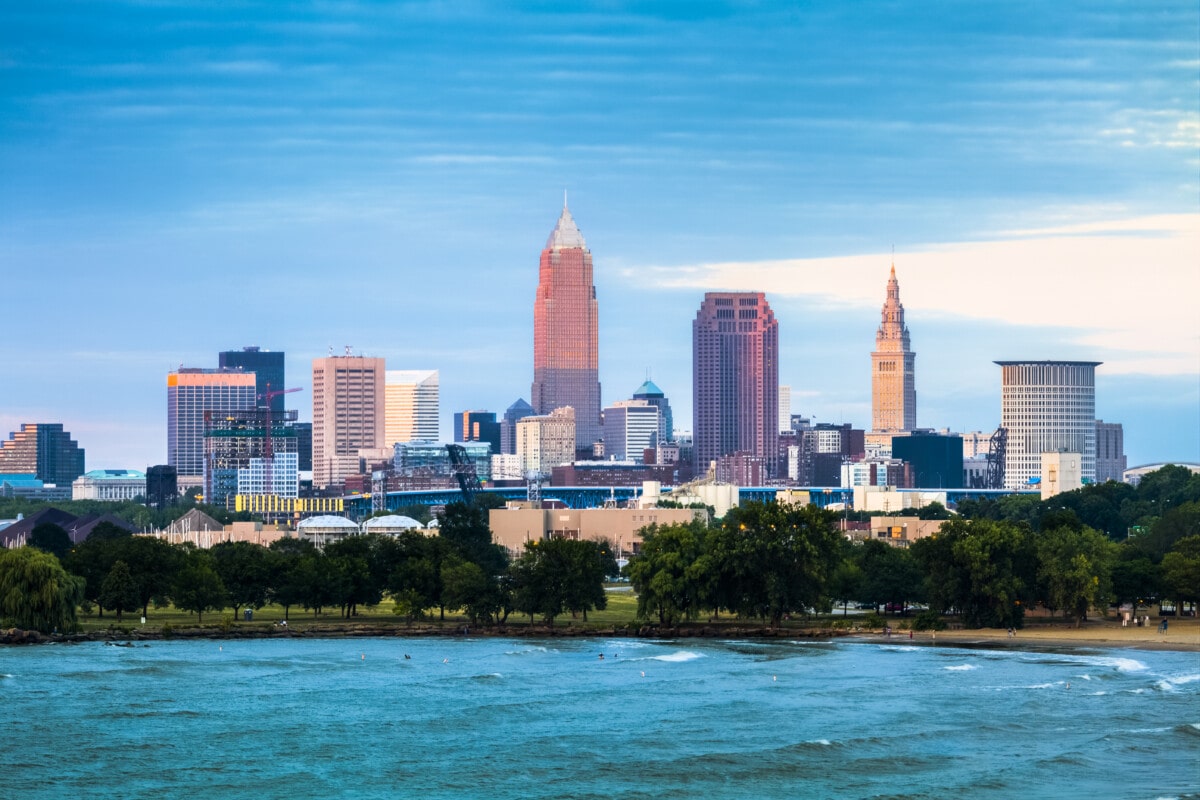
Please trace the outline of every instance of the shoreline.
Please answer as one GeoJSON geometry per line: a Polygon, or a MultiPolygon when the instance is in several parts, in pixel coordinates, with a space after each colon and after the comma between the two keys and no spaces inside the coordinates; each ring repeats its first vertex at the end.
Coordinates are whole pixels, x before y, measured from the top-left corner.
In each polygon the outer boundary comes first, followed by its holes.
{"type": "Polygon", "coordinates": [[[1200,620],[1182,620],[1161,635],[1156,627],[1130,628],[1107,622],[1090,622],[1079,628],[1061,623],[1023,628],[1010,637],[1005,629],[956,629],[933,632],[897,630],[889,637],[882,632],[824,628],[707,625],[664,627],[650,625],[600,628],[566,625],[553,627],[528,625],[483,627],[426,625],[401,628],[367,623],[310,626],[234,628],[175,628],[165,632],[161,629],[104,630],[49,635],[15,629],[0,630],[0,646],[9,645],[103,642],[110,644],[193,639],[225,640],[270,639],[398,638],[615,638],[688,639],[798,639],[814,641],[842,640],[877,644],[927,646],[943,645],[985,649],[1045,649],[1058,648],[1137,649],[1159,651],[1200,652],[1200,620]]]}

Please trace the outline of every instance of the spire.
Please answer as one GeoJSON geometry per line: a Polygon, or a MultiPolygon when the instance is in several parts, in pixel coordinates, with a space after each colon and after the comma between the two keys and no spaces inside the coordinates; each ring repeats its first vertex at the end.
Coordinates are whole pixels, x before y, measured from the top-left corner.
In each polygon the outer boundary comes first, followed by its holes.
{"type": "Polygon", "coordinates": [[[885,302],[882,308],[881,321],[878,338],[883,339],[907,339],[908,334],[904,322],[904,309],[900,299],[898,282],[893,262],[890,271],[885,302]]]}
{"type": "Polygon", "coordinates": [[[586,243],[567,206],[567,199],[566,192],[564,189],[564,202],[562,212],[553,231],[547,241],[546,249],[559,248],[575,248],[586,249],[586,243]]]}

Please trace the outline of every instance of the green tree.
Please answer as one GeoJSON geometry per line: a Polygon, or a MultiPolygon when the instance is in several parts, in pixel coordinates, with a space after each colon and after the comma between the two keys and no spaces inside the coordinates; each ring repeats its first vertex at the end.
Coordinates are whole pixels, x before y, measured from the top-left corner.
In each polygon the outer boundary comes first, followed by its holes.
{"type": "Polygon", "coordinates": [[[1077,628],[1086,618],[1088,610],[1094,606],[1107,606],[1112,594],[1111,569],[1115,554],[1115,546],[1102,534],[1087,528],[1058,527],[1050,530],[1043,530],[1036,540],[1038,585],[1043,602],[1049,609],[1066,611],[1075,618],[1077,628]]]}
{"type": "Polygon", "coordinates": [[[1027,526],[988,519],[955,520],[944,523],[938,536],[919,540],[910,548],[925,576],[926,597],[932,608],[941,612],[957,610],[967,625],[973,627],[1020,627],[1036,581],[1036,557],[1027,526]]]}
{"type": "Polygon", "coordinates": [[[289,537],[278,539],[269,546],[270,586],[270,599],[284,608],[285,620],[289,620],[290,606],[303,603],[304,587],[298,579],[297,572],[301,559],[314,553],[316,549],[312,543],[301,539],[289,537]]]}
{"type": "Polygon", "coordinates": [[[1136,609],[1138,605],[1144,604],[1161,596],[1162,576],[1160,566],[1153,563],[1150,558],[1142,554],[1127,543],[1121,545],[1111,571],[1114,600],[1118,605],[1129,603],[1136,609]]]}
{"type": "Polygon", "coordinates": [[[452,608],[460,608],[465,610],[472,622],[477,622],[481,619],[490,619],[493,594],[489,591],[490,587],[488,578],[479,566],[460,557],[455,556],[442,562],[440,574],[445,604],[452,608]]]}
{"type": "Polygon", "coordinates": [[[53,523],[43,522],[35,526],[30,533],[28,540],[28,545],[53,555],[61,561],[69,552],[72,546],[72,542],[68,533],[60,526],[53,523]]]}
{"type": "Polygon", "coordinates": [[[953,514],[940,502],[934,501],[920,508],[917,512],[918,518],[922,520],[947,520],[952,518],[953,514]]]}
{"type": "Polygon", "coordinates": [[[214,566],[226,590],[228,602],[233,609],[236,621],[240,608],[245,607],[256,609],[266,604],[272,581],[272,569],[266,548],[252,542],[223,542],[210,549],[214,566]]]}
{"type": "Polygon", "coordinates": [[[139,598],[137,585],[127,564],[121,560],[117,560],[104,580],[101,590],[101,604],[116,612],[118,622],[122,621],[122,616],[124,612],[136,610],[139,606],[139,598]]]}
{"type": "Polygon", "coordinates": [[[784,615],[822,606],[827,602],[828,580],[838,562],[840,536],[836,529],[836,515],[811,505],[802,507],[752,502],[730,510],[720,527],[709,534],[710,550],[715,559],[712,564],[719,574],[715,599],[741,615],[761,617],[778,626],[784,615]]]}
{"type": "Polygon", "coordinates": [[[199,624],[203,623],[203,613],[210,611],[220,612],[227,606],[227,595],[225,587],[215,568],[211,552],[203,550],[193,550],[186,554],[182,566],[176,574],[171,595],[175,606],[181,610],[197,614],[199,624]]]}
{"type": "Polygon", "coordinates": [[[606,601],[603,591],[602,561],[595,542],[557,538],[528,543],[512,572],[514,587],[514,608],[531,615],[540,614],[552,626],[554,617],[568,611],[586,613],[589,608],[603,608],[606,601]]]}
{"type": "Polygon", "coordinates": [[[130,531],[120,526],[108,521],[103,521],[94,526],[88,536],[87,542],[104,542],[126,538],[133,535],[130,531]]]}
{"type": "Polygon", "coordinates": [[[828,589],[831,600],[838,600],[842,601],[844,617],[848,612],[849,601],[863,599],[862,589],[864,582],[864,575],[861,568],[852,556],[843,556],[831,575],[828,589]]]}
{"type": "Polygon", "coordinates": [[[858,598],[872,603],[877,607],[888,602],[898,609],[906,607],[907,602],[921,597],[923,593],[923,576],[920,567],[909,550],[895,547],[873,538],[860,545],[857,562],[862,574],[862,581],[858,598]]]}
{"type": "Polygon", "coordinates": [[[126,536],[108,541],[108,553],[111,558],[125,562],[135,583],[139,603],[143,616],[147,616],[150,602],[156,598],[163,598],[168,595],[174,583],[175,575],[181,564],[181,550],[162,540],[146,536],[126,536]]]}
{"type": "Polygon", "coordinates": [[[503,548],[494,544],[488,521],[488,510],[481,505],[451,502],[439,516],[439,537],[460,552],[464,558],[478,565],[487,575],[498,576],[507,568],[507,555],[503,548]]]}
{"type": "Polygon", "coordinates": [[[1196,603],[1200,602],[1200,535],[1184,537],[1177,541],[1172,551],[1163,557],[1162,570],[1164,589],[1167,596],[1177,601],[1196,603]]]}
{"type": "Polygon", "coordinates": [[[83,580],[66,572],[58,560],[51,554],[29,546],[8,550],[0,550],[0,618],[8,625],[27,630],[36,630],[44,633],[73,630],[76,624],[76,608],[83,599],[83,580]]]}
{"type": "Polygon", "coordinates": [[[684,618],[693,619],[701,607],[708,563],[701,561],[704,552],[707,529],[701,522],[691,522],[660,526],[652,525],[642,530],[642,542],[639,553],[631,557],[625,571],[638,597],[637,616],[643,619],[653,612],[661,624],[672,625],[684,618]]]}

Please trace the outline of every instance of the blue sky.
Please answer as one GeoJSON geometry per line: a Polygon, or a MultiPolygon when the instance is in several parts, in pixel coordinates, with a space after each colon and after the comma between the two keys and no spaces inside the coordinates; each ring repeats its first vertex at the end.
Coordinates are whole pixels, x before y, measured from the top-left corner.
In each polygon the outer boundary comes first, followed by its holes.
{"type": "MultiPolygon", "coordinates": [[[[650,372],[675,405],[677,426],[691,428],[690,324],[706,288],[764,289],[781,322],[781,381],[793,387],[793,410],[823,420],[869,425],[869,359],[893,246],[916,357],[919,425],[990,430],[1000,417],[998,358],[1099,359],[1097,415],[1125,423],[1129,462],[1200,459],[1200,143],[1200,14],[1194,2],[1106,3],[175,3],[143,2],[5,4],[0,11],[0,266],[6,299],[0,317],[0,428],[26,421],[63,421],[88,451],[88,467],[140,467],[165,460],[165,373],[180,364],[215,367],[217,351],[252,344],[287,352],[290,385],[310,387],[310,359],[348,344],[399,369],[440,368],[444,423],[461,408],[502,409],[529,391],[538,253],[558,215],[563,188],[595,259],[604,401],[625,398],[650,372]]],[[[288,399],[310,418],[308,392],[288,399]]]]}

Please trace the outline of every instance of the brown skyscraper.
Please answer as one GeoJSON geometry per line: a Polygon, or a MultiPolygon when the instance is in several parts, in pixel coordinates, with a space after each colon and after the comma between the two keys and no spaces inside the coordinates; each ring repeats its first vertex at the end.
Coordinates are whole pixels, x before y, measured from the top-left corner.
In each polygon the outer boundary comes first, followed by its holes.
{"type": "Polygon", "coordinates": [[[694,449],[697,472],[702,474],[715,459],[733,453],[745,453],[762,458],[769,474],[773,475],[778,457],[779,415],[778,362],[778,325],[763,293],[707,293],[693,324],[694,364],[694,449]]]}
{"type": "Polygon", "coordinates": [[[313,457],[314,486],[322,487],[341,482],[347,475],[358,473],[359,451],[385,447],[385,359],[347,355],[313,359],[313,457]]]}
{"type": "Polygon", "coordinates": [[[538,285],[534,311],[534,378],[531,390],[532,405],[539,415],[546,415],[560,407],[571,406],[575,412],[577,449],[590,447],[600,437],[600,385],[598,379],[598,313],[593,277],[592,256],[564,201],[562,213],[541,254],[538,285]]]}
{"type": "Polygon", "coordinates": [[[906,432],[916,429],[915,355],[910,349],[909,333],[904,323],[904,310],[899,298],[898,283],[893,265],[887,287],[887,297],[882,310],[882,320],[876,336],[876,348],[872,355],[872,432],[906,432]]]}

